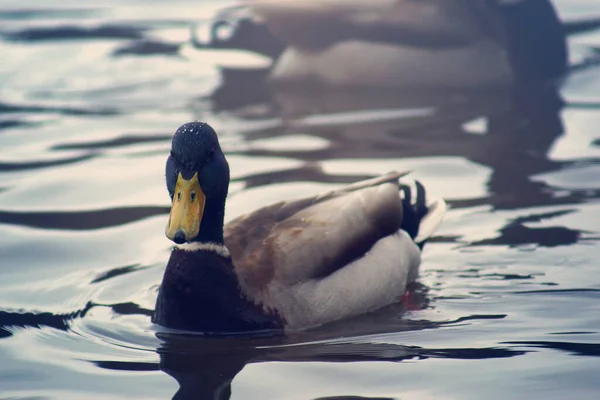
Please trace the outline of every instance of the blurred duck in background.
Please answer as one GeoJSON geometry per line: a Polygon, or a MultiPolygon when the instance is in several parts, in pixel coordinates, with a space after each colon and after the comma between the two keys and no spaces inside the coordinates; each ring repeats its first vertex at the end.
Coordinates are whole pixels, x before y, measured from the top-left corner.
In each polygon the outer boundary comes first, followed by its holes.
{"type": "MultiPolygon", "coordinates": [[[[314,82],[345,86],[430,87],[462,88],[503,85],[522,82],[549,82],[561,77],[567,71],[568,59],[564,30],[550,0],[377,0],[365,1],[351,0],[244,0],[243,4],[222,10],[209,24],[198,25],[193,29],[192,42],[195,48],[239,49],[251,51],[264,60],[263,66],[270,80],[277,83],[314,82]]],[[[235,68],[235,63],[224,62],[222,68],[235,68]]]]}

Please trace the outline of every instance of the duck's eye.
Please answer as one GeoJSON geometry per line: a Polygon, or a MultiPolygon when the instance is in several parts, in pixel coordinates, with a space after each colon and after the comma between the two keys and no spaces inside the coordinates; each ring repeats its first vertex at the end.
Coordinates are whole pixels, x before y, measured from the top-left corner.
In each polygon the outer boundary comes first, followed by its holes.
{"type": "Polygon", "coordinates": [[[195,191],[192,191],[190,196],[192,203],[195,200],[196,196],[196,195],[195,191]]]}
{"type": "Polygon", "coordinates": [[[177,200],[180,201],[181,199],[181,194],[180,190],[177,194],[177,200]]]}
{"type": "Polygon", "coordinates": [[[221,21],[213,26],[213,32],[214,38],[218,41],[223,42],[231,39],[234,34],[235,30],[235,25],[230,22],[221,21]]]}

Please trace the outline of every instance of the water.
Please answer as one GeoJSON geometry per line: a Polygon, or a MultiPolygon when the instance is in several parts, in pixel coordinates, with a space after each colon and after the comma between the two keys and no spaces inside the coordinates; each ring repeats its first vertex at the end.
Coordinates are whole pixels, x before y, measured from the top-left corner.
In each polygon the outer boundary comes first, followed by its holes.
{"type": "MultiPolygon", "coordinates": [[[[228,398],[238,399],[395,398],[493,399],[518,398],[595,398],[599,391],[600,313],[599,231],[600,161],[600,67],[592,65],[572,73],[559,90],[566,107],[557,110],[549,93],[544,111],[529,125],[518,128],[506,121],[506,104],[501,93],[423,95],[382,91],[292,91],[269,94],[252,78],[236,77],[223,83],[210,57],[182,57],[190,22],[204,19],[222,3],[114,1],[92,6],[65,0],[50,8],[43,2],[4,1],[0,6],[0,238],[0,398],[103,399],[228,398]],[[163,235],[169,204],[163,169],[171,135],[180,124],[195,119],[208,121],[218,130],[232,170],[228,218],[275,200],[313,193],[393,169],[409,169],[435,193],[444,196],[452,207],[442,228],[425,249],[419,292],[414,307],[394,306],[380,312],[285,338],[197,338],[155,332],[149,320],[171,244],[163,235]]],[[[574,64],[585,58],[590,46],[600,46],[599,29],[570,39],[574,64]]],[[[600,13],[594,0],[557,2],[562,16],[600,13]]]]}

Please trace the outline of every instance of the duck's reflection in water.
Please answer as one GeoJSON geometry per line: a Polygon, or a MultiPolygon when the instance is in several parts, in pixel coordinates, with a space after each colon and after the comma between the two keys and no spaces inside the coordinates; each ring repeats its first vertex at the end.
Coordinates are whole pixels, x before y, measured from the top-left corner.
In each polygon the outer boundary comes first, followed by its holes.
{"type": "MultiPolygon", "coordinates": [[[[174,378],[180,386],[172,399],[211,399],[220,400],[229,399],[232,394],[232,382],[245,366],[252,363],[279,362],[319,362],[334,363],[384,361],[391,362],[432,358],[471,359],[504,358],[518,356],[526,353],[526,351],[500,347],[480,348],[453,348],[443,349],[408,346],[386,343],[370,343],[351,340],[319,341],[327,338],[345,336],[358,331],[385,332],[421,329],[429,329],[460,321],[452,321],[444,323],[418,322],[413,321],[405,324],[396,318],[393,328],[389,318],[387,323],[374,329],[373,321],[374,315],[369,317],[353,319],[352,323],[341,322],[322,330],[284,336],[260,337],[217,337],[213,338],[172,334],[157,334],[163,343],[158,351],[160,356],[160,369],[174,378]]],[[[503,314],[495,316],[479,316],[483,318],[504,318],[503,314]]],[[[357,397],[344,397],[345,393],[340,393],[339,399],[357,397]]]]}

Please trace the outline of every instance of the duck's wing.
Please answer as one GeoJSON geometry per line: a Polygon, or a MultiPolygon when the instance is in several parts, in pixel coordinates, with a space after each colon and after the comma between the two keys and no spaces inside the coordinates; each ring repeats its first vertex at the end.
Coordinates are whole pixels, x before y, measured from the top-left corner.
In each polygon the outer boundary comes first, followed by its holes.
{"type": "Polygon", "coordinates": [[[378,240],[399,230],[402,224],[403,208],[399,192],[398,179],[407,173],[392,172],[383,176],[353,184],[324,194],[293,201],[277,203],[233,220],[225,226],[225,242],[231,254],[239,276],[250,286],[260,287],[275,279],[287,285],[325,276],[365,254],[378,240]]]}

